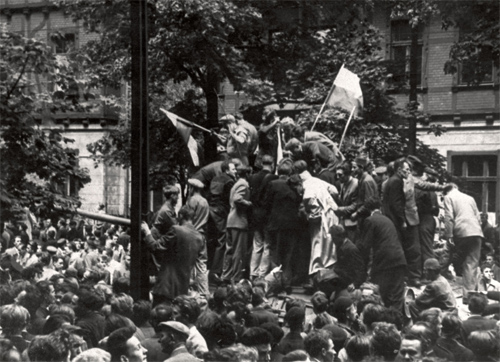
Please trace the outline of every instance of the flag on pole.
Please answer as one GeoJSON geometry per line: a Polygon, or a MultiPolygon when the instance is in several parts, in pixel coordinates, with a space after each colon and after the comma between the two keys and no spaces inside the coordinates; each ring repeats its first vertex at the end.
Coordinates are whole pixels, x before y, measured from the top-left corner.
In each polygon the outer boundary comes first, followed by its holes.
{"type": "Polygon", "coordinates": [[[175,114],[160,108],[160,109],[170,120],[176,128],[178,132],[186,144],[190,153],[194,166],[199,166],[198,145],[195,139],[191,135],[192,127],[189,125],[193,124],[189,121],[180,117],[175,114]]]}
{"type": "Polygon", "coordinates": [[[360,84],[360,80],[358,76],[342,66],[335,80],[332,88],[327,98],[326,104],[330,106],[338,107],[350,112],[355,108],[354,116],[358,116],[358,114],[362,113],[363,107],[363,96],[360,84]]]}

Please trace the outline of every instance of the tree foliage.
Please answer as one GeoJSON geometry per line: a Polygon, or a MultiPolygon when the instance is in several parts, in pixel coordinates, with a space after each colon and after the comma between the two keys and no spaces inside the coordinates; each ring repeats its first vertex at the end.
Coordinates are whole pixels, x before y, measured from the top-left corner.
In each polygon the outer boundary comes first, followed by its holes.
{"type": "MultiPolygon", "coordinates": [[[[54,205],[65,206],[78,204],[78,199],[64,193],[60,187],[70,178],[81,187],[90,181],[87,170],[78,167],[78,151],[67,146],[74,141],[64,137],[58,129],[42,130],[40,125],[43,120],[50,120],[56,112],[87,112],[95,107],[89,89],[85,86],[92,80],[77,77],[78,71],[76,63],[67,58],[56,56],[46,44],[38,40],[25,38],[18,34],[0,30],[0,126],[1,204],[2,218],[13,216],[24,207],[36,209],[42,214],[52,209],[54,205]],[[84,96],[89,101],[79,101],[80,95],[84,96]],[[79,90],[75,96],[75,89],[79,90]]],[[[84,63],[85,59],[79,58],[78,63],[84,63]]]]}

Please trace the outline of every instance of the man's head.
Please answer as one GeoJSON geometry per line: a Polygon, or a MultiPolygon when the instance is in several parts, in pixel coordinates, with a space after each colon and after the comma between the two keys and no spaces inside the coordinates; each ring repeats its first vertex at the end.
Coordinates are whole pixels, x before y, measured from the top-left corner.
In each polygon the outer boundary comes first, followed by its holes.
{"type": "Polygon", "coordinates": [[[383,357],[383,360],[389,361],[393,361],[397,356],[401,346],[401,337],[397,329],[394,324],[387,323],[383,322],[379,322],[374,325],[370,346],[371,354],[376,357],[378,356],[383,357]]]}
{"type": "Polygon", "coordinates": [[[480,214],[480,218],[481,222],[483,225],[488,223],[489,219],[488,214],[489,213],[483,212],[480,214]]]}
{"type": "Polygon", "coordinates": [[[307,161],[301,160],[297,160],[299,161],[294,162],[293,169],[294,167],[295,173],[300,174],[306,171],[308,166],[306,162],[307,161]]]}
{"type": "Polygon", "coordinates": [[[431,259],[427,259],[424,263],[423,269],[426,279],[432,281],[436,280],[439,276],[440,275],[441,267],[438,260],[434,258],[429,258],[431,259]]]}
{"type": "Polygon", "coordinates": [[[446,313],[443,318],[441,324],[442,322],[441,332],[443,337],[451,338],[455,338],[461,335],[462,327],[462,322],[458,315],[451,313],[446,313]]]}
{"type": "Polygon", "coordinates": [[[187,205],[185,205],[179,210],[178,219],[179,217],[179,222],[181,225],[192,221],[194,213],[193,212],[187,205]]]}
{"type": "Polygon", "coordinates": [[[48,228],[51,226],[52,226],[52,220],[49,218],[45,220],[45,227],[48,228]]]}
{"type": "Polygon", "coordinates": [[[232,115],[225,115],[219,119],[219,124],[221,127],[225,127],[228,128],[236,124],[236,120],[234,116],[232,115]]]}
{"type": "Polygon", "coordinates": [[[351,166],[349,163],[345,162],[337,168],[336,172],[336,176],[337,180],[341,183],[346,183],[351,175],[351,166]]]}
{"type": "Polygon", "coordinates": [[[357,157],[352,163],[351,167],[352,175],[357,178],[360,178],[363,173],[370,164],[369,160],[365,157],[357,157]]]}
{"type": "Polygon", "coordinates": [[[20,236],[16,236],[14,240],[14,247],[18,249],[19,250],[21,250],[23,246],[22,241],[20,236]]]}
{"type": "Polygon", "coordinates": [[[109,336],[107,343],[107,347],[108,351],[111,355],[111,361],[116,362],[140,362],[147,361],[147,351],[140,342],[134,335],[135,331],[135,327],[123,327],[112,332],[109,336]]]}
{"type": "Polygon", "coordinates": [[[423,349],[422,342],[418,337],[411,334],[407,334],[403,340],[402,340],[400,349],[398,355],[400,361],[419,361],[423,359],[424,353],[423,349]]]}
{"type": "Polygon", "coordinates": [[[484,280],[489,282],[492,278],[493,280],[493,275],[492,264],[491,264],[487,262],[483,262],[481,266],[481,269],[483,277],[484,280]]]}
{"type": "Polygon", "coordinates": [[[329,230],[332,240],[335,244],[338,247],[342,245],[347,237],[347,233],[345,229],[342,225],[333,225],[329,230]]]}
{"type": "Polygon", "coordinates": [[[170,356],[176,348],[185,344],[189,335],[189,330],[187,326],[182,323],[174,321],[160,322],[157,328],[159,331],[159,342],[161,345],[163,352],[170,356]]]}
{"type": "Polygon", "coordinates": [[[191,178],[189,179],[188,180],[188,184],[190,189],[189,192],[191,194],[198,192],[198,193],[202,191],[200,190],[203,190],[204,186],[203,182],[197,179],[191,178]]]}
{"type": "Polygon", "coordinates": [[[236,168],[234,163],[229,161],[228,159],[221,164],[221,171],[226,174],[233,178],[233,179],[236,178],[236,168]]]}
{"type": "Polygon", "coordinates": [[[186,295],[180,295],[175,298],[173,302],[173,308],[175,320],[180,322],[188,326],[195,324],[201,312],[200,307],[197,302],[195,298],[190,297],[186,295]]]}
{"type": "Polygon", "coordinates": [[[262,169],[271,172],[275,171],[274,170],[274,159],[272,156],[268,155],[263,155],[262,158],[262,169]]]}
{"type": "Polygon", "coordinates": [[[60,257],[55,257],[54,260],[53,265],[55,270],[60,272],[64,269],[65,263],[64,258],[60,257]]]}
{"type": "Polygon", "coordinates": [[[494,265],[494,254],[491,253],[486,255],[485,262],[491,265],[494,265]]]}
{"type": "Polygon", "coordinates": [[[285,151],[290,151],[296,157],[300,155],[302,151],[302,143],[297,139],[295,138],[291,138],[285,146],[285,151]]]}
{"type": "Polygon", "coordinates": [[[270,357],[272,338],[271,334],[263,328],[255,327],[251,327],[246,330],[243,334],[241,338],[241,342],[245,345],[249,347],[254,347],[258,352],[259,356],[257,361],[270,361],[270,357]]]}
{"type": "Polygon", "coordinates": [[[163,194],[166,200],[170,202],[172,206],[177,204],[177,203],[180,191],[178,187],[174,185],[166,185],[163,189],[163,194]]]}
{"type": "Polygon", "coordinates": [[[474,293],[468,297],[469,305],[468,309],[471,313],[476,314],[482,315],[483,312],[489,302],[487,296],[481,293],[474,293]]]}
{"type": "Polygon", "coordinates": [[[394,168],[397,175],[403,179],[407,179],[411,171],[411,169],[409,164],[405,159],[401,159],[394,162],[394,168]]]}
{"type": "Polygon", "coordinates": [[[302,331],[305,320],[305,310],[301,308],[297,307],[293,307],[286,313],[285,317],[285,321],[288,325],[290,329],[290,330],[297,331],[302,331]]]}
{"type": "Polygon", "coordinates": [[[329,333],[323,329],[318,331],[314,331],[308,334],[304,341],[304,349],[311,357],[316,359],[322,362],[333,362],[335,358],[336,354],[334,348],[334,344],[329,333]]]}

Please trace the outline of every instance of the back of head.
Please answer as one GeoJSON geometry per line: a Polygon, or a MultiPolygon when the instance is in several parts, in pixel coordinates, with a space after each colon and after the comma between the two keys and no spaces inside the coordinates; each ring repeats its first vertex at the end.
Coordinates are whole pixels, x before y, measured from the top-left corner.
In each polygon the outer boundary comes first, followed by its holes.
{"type": "Polygon", "coordinates": [[[21,332],[26,326],[30,320],[30,314],[28,310],[22,306],[15,304],[9,304],[11,305],[6,305],[1,308],[0,326],[2,327],[2,332],[7,336],[15,335],[21,332]]]}
{"type": "Polygon", "coordinates": [[[373,328],[373,323],[385,321],[385,316],[386,308],[379,304],[370,303],[365,306],[362,312],[362,316],[363,322],[369,329],[373,328]]]}
{"type": "Polygon", "coordinates": [[[272,156],[268,155],[263,155],[262,158],[262,165],[263,169],[272,170],[274,165],[274,159],[272,156]]]}
{"type": "Polygon", "coordinates": [[[115,362],[121,361],[121,355],[127,355],[127,347],[126,342],[134,335],[135,331],[135,327],[125,327],[116,330],[112,332],[109,336],[107,343],[107,349],[111,356],[111,361],[117,361],[115,362]]]}
{"type": "Polygon", "coordinates": [[[178,217],[180,221],[182,221],[186,222],[187,221],[192,221],[193,219],[194,214],[193,210],[186,205],[185,205],[179,210],[178,217]]]}
{"type": "Polygon", "coordinates": [[[149,321],[151,312],[151,302],[150,302],[146,300],[140,300],[136,302],[135,302],[133,306],[133,313],[132,318],[131,318],[135,325],[139,327],[144,325],[145,323],[149,321]]]}
{"type": "Polygon", "coordinates": [[[133,307],[134,301],[130,295],[123,293],[115,294],[111,299],[110,303],[112,312],[130,318],[133,313],[133,307]]]}
{"type": "Polygon", "coordinates": [[[111,354],[104,350],[100,348],[91,348],[81,353],[72,360],[72,362],[110,362],[111,360],[111,354]]]}
{"type": "Polygon", "coordinates": [[[314,313],[318,314],[321,313],[326,312],[329,300],[324,292],[318,291],[319,292],[315,292],[311,298],[311,301],[313,308],[314,313]]]}
{"type": "Polygon", "coordinates": [[[321,355],[323,350],[329,350],[329,341],[331,338],[328,332],[323,330],[316,331],[310,332],[307,336],[304,341],[304,347],[306,352],[313,358],[317,358],[321,355]]]}
{"type": "Polygon", "coordinates": [[[173,320],[174,316],[173,309],[171,305],[166,304],[162,303],[155,306],[151,311],[151,316],[150,320],[153,327],[158,334],[159,330],[160,332],[159,323],[173,320]]]}
{"type": "Polygon", "coordinates": [[[250,347],[265,344],[271,344],[272,340],[272,337],[270,333],[264,329],[259,327],[251,327],[246,330],[243,334],[241,338],[241,342],[245,345],[250,347]]]}
{"type": "Polygon", "coordinates": [[[289,176],[292,172],[292,164],[289,162],[280,162],[277,169],[278,173],[278,175],[282,175],[289,176]]]}
{"type": "Polygon", "coordinates": [[[453,313],[445,313],[441,323],[442,325],[441,332],[444,337],[452,338],[460,335],[462,328],[462,322],[458,315],[457,315],[453,313]]]}
{"type": "Polygon", "coordinates": [[[295,173],[300,174],[305,171],[307,170],[307,165],[306,161],[302,160],[297,160],[299,161],[294,162],[293,169],[294,167],[295,173]]]}
{"type": "Polygon", "coordinates": [[[303,325],[305,321],[305,310],[301,308],[297,307],[293,307],[286,313],[285,317],[285,321],[288,325],[290,329],[294,331],[301,330],[303,325]]]}
{"type": "Polygon", "coordinates": [[[372,352],[375,356],[379,356],[384,358],[384,360],[394,360],[398,353],[401,345],[401,336],[399,332],[396,327],[392,324],[383,322],[379,322],[374,325],[372,336],[370,343],[372,352]]]}
{"type": "Polygon", "coordinates": [[[482,314],[489,302],[488,303],[488,299],[484,294],[478,293],[474,293],[473,295],[469,296],[469,306],[468,308],[471,313],[476,314],[482,314]]]}
{"type": "Polygon", "coordinates": [[[108,335],[114,331],[115,331],[122,328],[129,327],[133,327],[135,330],[135,326],[132,321],[128,318],[124,316],[115,313],[111,313],[106,317],[105,322],[105,334],[108,335]]]}
{"type": "Polygon", "coordinates": [[[129,294],[130,290],[130,283],[129,278],[123,277],[118,278],[114,279],[113,284],[113,292],[117,294],[122,293],[124,293],[129,294]]]}
{"type": "Polygon", "coordinates": [[[97,311],[101,309],[105,302],[103,294],[94,289],[88,288],[80,288],[78,295],[78,305],[83,307],[88,310],[97,311]]]}
{"type": "Polygon", "coordinates": [[[175,298],[173,302],[174,307],[178,309],[179,315],[177,319],[179,321],[186,324],[195,324],[201,312],[200,306],[198,304],[195,298],[190,297],[186,295],[182,295],[175,298]]]}
{"type": "Polygon", "coordinates": [[[366,357],[370,355],[370,339],[368,336],[358,335],[353,336],[346,342],[345,349],[350,361],[356,362],[361,361],[366,357]]]}
{"type": "Polygon", "coordinates": [[[282,362],[287,362],[304,361],[308,361],[309,357],[306,351],[300,350],[297,350],[290,352],[284,356],[283,355],[282,362]]]}
{"type": "Polygon", "coordinates": [[[478,330],[471,333],[468,338],[468,346],[473,353],[476,357],[493,357],[496,353],[497,346],[497,342],[496,337],[493,331],[486,331],[478,330]]]}
{"type": "Polygon", "coordinates": [[[272,343],[273,345],[277,345],[281,340],[284,336],[284,332],[283,330],[278,324],[270,322],[262,323],[259,327],[269,332],[269,333],[272,337],[272,343]]]}

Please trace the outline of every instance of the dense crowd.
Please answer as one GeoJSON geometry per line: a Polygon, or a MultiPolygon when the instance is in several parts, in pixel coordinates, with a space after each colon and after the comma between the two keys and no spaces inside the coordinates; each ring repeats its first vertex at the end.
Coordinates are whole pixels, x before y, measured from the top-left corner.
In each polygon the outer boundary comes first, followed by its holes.
{"type": "Polygon", "coordinates": [[[239,115],[222,117],[218,136],[220,160],[204,166],[190,177],[187,201],[177,213],[180,187],[167,184],[163,190],[165,202],[148,222],[142,222],[143,240],[131,240],[126,227],[75,217],[68,220],[61,218],[54,227],[51,217],[31,225],[13,220],[2,223],[0,266],[0,292],[1,312],[0,361],[354,361],[409,361],[413,360],[496,361],[500,358],[500,308],[499,227],[488,224],[488,214],[480,213],[473,198],[461,192],[456,184],[438,184],[436,173],[415,156],[401,157],[387,164],[362,154],[347,161],[334,142],[319,132],[306,131],[288,118],[280,119],[270,112],[258,130],[239,115]],[[130,295],[130,243],[138,243],[149,250],[151,260],[147,268],[152,286],[149,300],[134,300],[130,295]],[[471,313],[466,319],[458,315],[457,294],[471,313]],[[300,287],[312,297],[291,296],[294,287],[300,287]],[[413,300],[404,300],[409,287],[417,294],[413,300]],[[461,291],[453,290],[449,280],[460,284],[461,291]]]}

